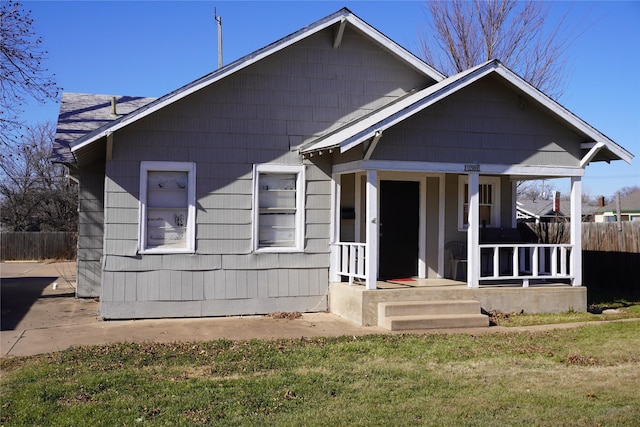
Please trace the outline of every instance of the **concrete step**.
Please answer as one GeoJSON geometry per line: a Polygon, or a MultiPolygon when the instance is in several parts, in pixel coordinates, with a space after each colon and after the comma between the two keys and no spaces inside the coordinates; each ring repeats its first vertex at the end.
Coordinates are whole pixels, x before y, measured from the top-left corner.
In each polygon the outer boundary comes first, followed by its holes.
{"type": "Polygon", "coordinates": [[[481,313],[481,307],[479,302],[474,300],[443,300],[441,301],[408,301],[382,302],[378,304],[378,325],[393,331],[403,330],[420,329],[465,328],[489,327],[489,317],[481,313]]]}
{"type": "Polygon", "coordinates": [[[384,316],[400,316],[419,315],[426,314],[431,315],[444,314],[475,314],[480,313],[481,309],[480,302],[473,300],[444,300],[440,301],[411,301],[383,302],[378,304],[378,314],[384,316]]]}
{"type": "Polygon", "coordinates": [[[489,326],[489,317],[485,315],[479,314],[463,314],[441,315],[418,315],[385,317],[378,325],[393,331],[407,330],[426,329],[464,328],[477,328],[489,326]]]}

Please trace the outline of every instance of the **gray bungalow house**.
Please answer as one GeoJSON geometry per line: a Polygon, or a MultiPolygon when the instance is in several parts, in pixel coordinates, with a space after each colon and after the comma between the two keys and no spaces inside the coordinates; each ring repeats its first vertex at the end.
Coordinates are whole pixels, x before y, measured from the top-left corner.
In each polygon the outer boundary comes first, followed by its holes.
{"type": "Polygon", "coordinates": [[[589,162],[633,159],[631,154],[494,60],[453,76],[444,76],[344,8],[284,38],[157,99],[70,94],[63,96],[56,142],[56,161],[65,163],[80,182],[80,216],[77,295],[100,298],[101,316],[106,319],[216,316],[301,311],[331,311],[365,325],[380,324],[390,302],[473,300],[486,310],[554,311],[586,308],[586,291],[582,285],[580,222],[573,222],[570,245],[535,245],[515,242],[481,241],[481,228],[516,228],[516,184],[517,180],[571,177],[570,218],[580,218],[581,179],[589,162]]]}

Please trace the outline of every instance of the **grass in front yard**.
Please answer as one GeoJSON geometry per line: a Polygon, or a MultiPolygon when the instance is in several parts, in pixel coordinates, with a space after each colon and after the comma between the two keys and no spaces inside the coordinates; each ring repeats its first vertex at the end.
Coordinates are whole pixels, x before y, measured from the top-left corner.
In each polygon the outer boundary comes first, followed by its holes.
{"type": "Polygon", "coordinates": [[[578,312],[572,311],[563,313],[551,314],[505,313],[490,312],[490,316],[492,324],[509,327],[524,326],[530,326],[551,324],[598,321],[605,321],[640,318],[640,302],[630,302],[622,300],[612,302],[599,304],[590,306],[587,312],[578,312]]]}
{"type": "Polygon", "coordinates": [[[226,340],[184,344],[123,344],[77,348],[42,356],[0,360],[3,373],[1,383],[2,425],[264,425],[530,425],[636,425],[640,415],[640,398],[637,386],[640,382],[640,322],[620,322],[535,333],[391,335],[270,341],[235,342],[226,340]]]}

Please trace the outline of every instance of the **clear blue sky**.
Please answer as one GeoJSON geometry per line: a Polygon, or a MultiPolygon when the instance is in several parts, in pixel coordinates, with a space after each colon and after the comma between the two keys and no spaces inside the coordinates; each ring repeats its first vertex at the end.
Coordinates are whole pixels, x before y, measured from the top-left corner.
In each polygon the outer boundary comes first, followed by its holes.
{"type": "MultiPolygon", "coordinates": [[[[422,1],[322,1],[259,2],[237,1],[199,1],[189,2],[167,1],[108,2],[90,1],[24,1],[25,7],[31,10],[36,32],[43,37],[49,56],[47,65],[65,91],[91,93],[158,97],[212,71],[217,65],[217,36],[213,12],[215,6],[223,21],[225,64],[283,37],[345,6],[404,47],[415,52],[418,31],[427,25],[422,1]]],[[[631,166],[622,162],[589,165],[582,189],[592,196],[602,195],[609,196],[622,187],[629,185],[640,185],[640,2],[548,2],[553,20],[570,10],[568,25],[588,29],[570,48],[566,73],[568,84],[560,103],[636,156],[631,166]]],[[[57,119],[58,106],[53,103],[43,106],[30,106],[24,117],[30,123],[57,119]]],[[[556,185],[565,195],[568,187],[562,182],[556,185]]]]}

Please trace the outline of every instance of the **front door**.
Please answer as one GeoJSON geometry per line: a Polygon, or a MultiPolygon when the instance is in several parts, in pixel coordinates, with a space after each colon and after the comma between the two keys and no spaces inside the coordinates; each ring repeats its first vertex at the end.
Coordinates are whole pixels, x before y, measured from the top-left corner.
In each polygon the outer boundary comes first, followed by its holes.
{"type": "Polygon", "coordinates": [[[419,182],[409,181],[380,181],[379,248],[379,279],[388,279],[414,277],[418,275],[419,221],[419,182]]]}

